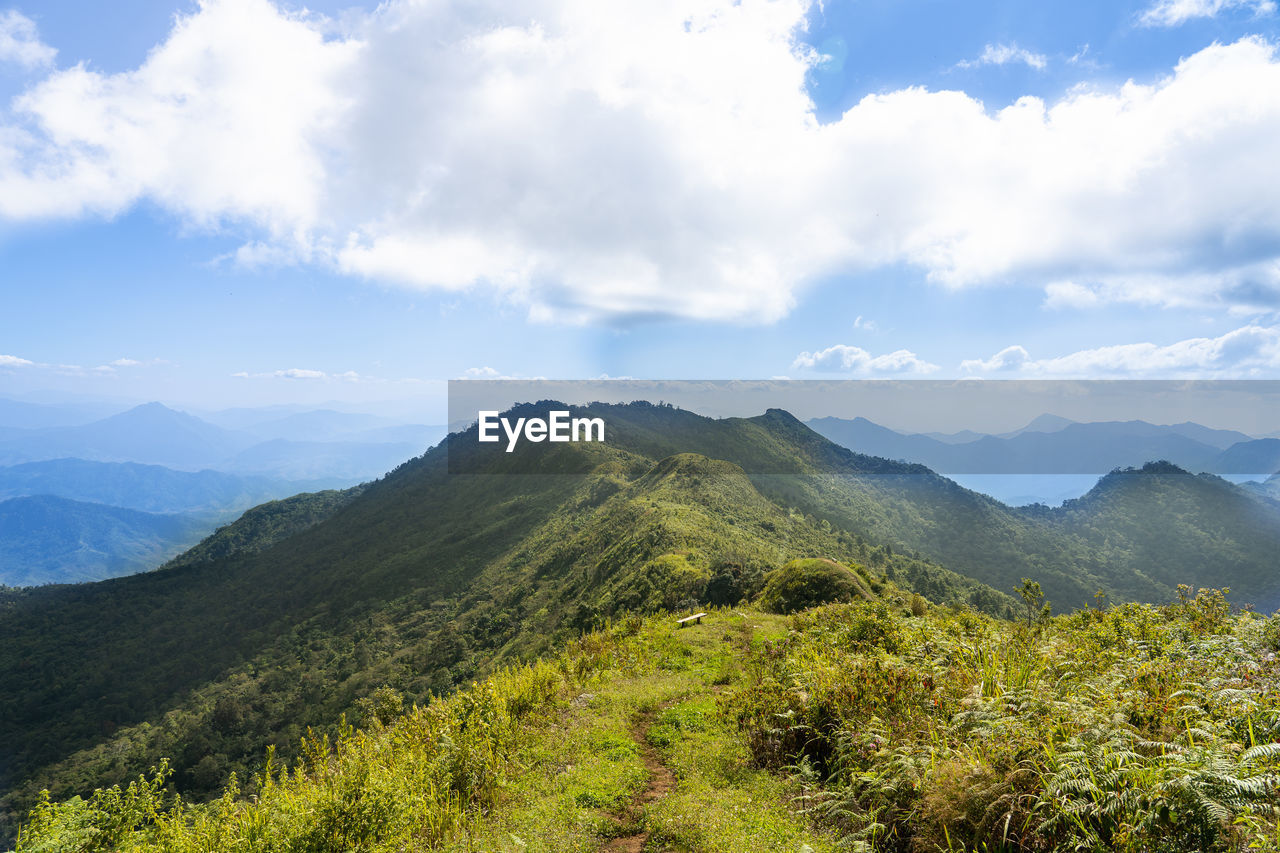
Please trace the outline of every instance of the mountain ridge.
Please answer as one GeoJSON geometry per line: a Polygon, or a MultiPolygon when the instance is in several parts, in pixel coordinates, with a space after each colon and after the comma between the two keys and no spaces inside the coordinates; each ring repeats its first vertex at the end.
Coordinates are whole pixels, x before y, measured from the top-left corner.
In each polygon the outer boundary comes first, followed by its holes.
{"type": "Polygon", "coordinates": [[[56,764],[64,794],[84,777],[103,781],[175,751],[180,786],[200,793],[197,765],[213,755],[222,769],[242,768],[271,742],[286,756],[306,726],[322,724],[383,684],[421,701],[493,668],[538,653],[624,611],[669,608],[686,600],[730,603],[755,595],[765,574],[793,557],[824,557],[861,568],[868,590],[895,585],[933,599],[1010,615],[1016,610],[1009,592],[1025,577],[1036,578],[1059,608],[1085,604],[1099,587],[1122,598],[1172,599],[1176,583],[1224,585],[1236,571],[1245,597],[1260,553],[1269,562],[1280,528],[1271,514],[1224,519],[1201,506],[1206,496],[1231,495],[1232,507],[1269,507],[1223,480],[1159,471],[1110,482],[1094,502],[1071,508],[1014,510],[917,465],[862,455],[832,443],[783,410],[717,420],[651,403],[573,407],[544,401],[512,408],[511,417],[543,415],[552,407],[607,419],[606,443],[524,444],[514,453],[478,442],[475,426],[391,471],[319,522],[261,549],[100,584],[3,592],[0,604],[0,744],[18,745],[0,756],[0,774],[16,803],[31,795],[32,774],[56,764]],[[1192,530],[1163,575],[1146,569],[1166,552],[1157,534],[1172,523],[1192,530]],[[1222,569],[1208,573],[1224,530],[1240,536],[1222,569]],[[236,707],[237,727],[218,730],[214,713],[236,707]],[[42,629],[51,623],[78,640],[73,650],[42,629]],[[46,677],[32,682],[31,661],[39,661],[46,677]],[[120,658],[133,661],[126,672],[109,665],[120,658]]]}

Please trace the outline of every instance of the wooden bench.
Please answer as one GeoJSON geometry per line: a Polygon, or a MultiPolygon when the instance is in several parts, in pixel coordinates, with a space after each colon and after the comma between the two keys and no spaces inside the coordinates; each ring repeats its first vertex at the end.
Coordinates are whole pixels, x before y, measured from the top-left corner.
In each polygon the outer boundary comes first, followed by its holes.
{"type": "Polygon", "coordinates": [[[700,624],[701,618],[706,615],[705,611],[700,613],[694,614],[677,620],[679,628],[685,627],[685,624],[691,621],[695,622],[696,624],[700,624]]]}

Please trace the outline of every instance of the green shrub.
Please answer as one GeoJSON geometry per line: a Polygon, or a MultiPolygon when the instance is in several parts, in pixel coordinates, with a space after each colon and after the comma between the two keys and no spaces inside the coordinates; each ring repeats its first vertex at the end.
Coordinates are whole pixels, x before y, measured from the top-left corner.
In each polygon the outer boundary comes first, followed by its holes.
{"type": "Polygon", "coordinates": [[[746,684],[721,700],[725,717],[737,724],[756,763],[770,768],[814,767],[824,783],[809,811],[840,834],[846,846],[898,851],[988,850],[1167,851],[1280,851],[1280,702],[1273,656],[1265,647],[1267,623],[1250,613],[1232,617],[1218,592],[1210,591],[1165,607],[1131,604],[1049,619],[1034,628],[961,610],[933,608],[923,617],[905,618],[881,602],[821,607],[792,617],[792,631],[784,640],[762,644],[744,666],[746,684]]]}
{"type": "Polygon", "coordinates": [[[856,596],[868,597],[853,571],[829,559],[815,558],[794,559],[779,569],[769,573],[759,601],[762,608],[770,612],[787,614],[829,602],[850,601],[856,596]]]}

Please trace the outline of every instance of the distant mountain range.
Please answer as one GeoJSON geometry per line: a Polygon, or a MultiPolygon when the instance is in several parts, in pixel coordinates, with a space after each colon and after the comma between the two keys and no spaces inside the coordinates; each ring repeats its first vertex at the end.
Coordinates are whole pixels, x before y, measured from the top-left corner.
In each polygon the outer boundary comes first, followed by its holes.
{"type": "Polygon", "coordinates": [[[1169,461],[1189,471],[1240,477],[1262,477],[1280,470],[1280,438],[1254,438],[1241,432],[1208,428],[1192,422],[1161,426],[1140,420],[1080,423],[1046,413],[1019,430],[991,435],[968,431],[953,433],[902,433],[860,417],[849,419],[829,417],[808,420],[808,426],[833,441],[857,452],[923,464],[969,487],[1015,506],[1038,502],[1054,505],[1084,494],[1101,475],[1118,468],[1139,467],[1150,461],[1169,461]]]}
{"type": "MultiPolygon", "coordinates": [[[[27,785],[8,802],[30,802],[44,785],[60,796],[135,777],[163,755],[173,757],[179,787],[203,796],[197,765],[215,751],[223,769],[253,772],[269,742],[287,759],[303,734],[388,683],[420,705],[457,683],[631,611],[731,603],[758,593],[765,573],[796,557],[817,556],[864,566],[872,592],[883,582],[942,601],[1010,615],[1012,589],[1032,577],[1059,610],[1090,604],[1097,589],[1120,600],[1170,601],[1178,584],[1233,588],[1232,601],[1269,611],[1280,605],[1280,504],[1253,490],[1162,462],[1107,474],[1083,497],[1060,508],[1010,508],[917,465],[856,453],[824,438],[784,411],[716,420],[669,407],[637,403],[573,409],[610,425],[607,443],[526,443],[513,453],[479,441],[472,427],[356,492],[301,497],[256,508],[166,569],[99,583],[0,591],[0,787],[27,785]]],[[[508,417],[545,417],[558,403],[517,406],[508,417]]]]}
{"type": "Polygon", "coordinates": [[[175,470],[158,465],[147,465],[134,462],[97,462],[72,457],[0,467],[0,500],[17,497],[47,495],[154,513],[215,512],[246,508],[278,496],[284,491],[322,487],[323,483],[287,483],[278,478],[238,475],[209,470],[195,472],[175,470]]]}
{"type": "MultiPolygon", "coordinates": [[[[52,558],[20,565],[0,559],[0,584],[61,582],[151,568],[127,535],[106,538],[96,548],[78,549],[79,533],[91,511],[86,502],[104,507],[99,527],[119,522],[105,510],[121,508],[151,513],[198,513],[190,521],[206,532],[251,505],[305,491],[347,487],[378,476],[417,455],[442,438],[443,428],[403,423],[370,414],[278,407],[224,410],[200,418],[154,402],[102,417],[102,404],[56,407],[0,399],[0,499],[47,494],[79,502],[59,525],[55,505],[45,507],[46,528],[39,533],[54,554],[79,553],[61,572],[52,558]],[[61,531],[63,545],[54,547],[55,531],[61,531]]],[[[973,432],[908,434],[862,419],[818,418],[807,424],[819,434],[858,453],[925,465],[971,488],[1014,506],[1040,502],[1054,505],[1084,495],[1105,472],[1165,459],[1187,470],[1258,474],[1280,470],[1280,441],[1188,423],[1163,426],[1139,421],[1082,423],[1046,413],[1019,430],[990,435],[973,432]]],[[[154,553],[168,552],[191,541],[184,528],[154,553]]],[[[16,542],[10,552],[26,553],[16,542]]],[[[1252,493],[1277,497],[1263,489],[1252,493]]]]}
{"type": "Polygon", "coordinates": [[[210,416],[236,425],[225,427],[154,402],[115,412],[104,404],[48,405],[0,399],[0,505],[8,522],[0,548],[0,585],[60,583],[102,578],[151,569],[245,509],[270,500],[317,489],[343,488],[377,477],[441,440],[444,428],[403,423],[371,415],[322,410],[240,409],[210,416]]]}
{"type": "Polygon", "coordinates": [[[0,577],[6,585],[28,585],[52,582],[72,583],[102,579],[152,569],[196,542],[212,524],[208,516],[158,514],[43,495],[0,500],[0,577]]]}
{"type": "Polygon", "coordinates": [[[7,429],[0,437],[0,465],[64,458],[163,465],[176,470],[196,471],[206,469],[288,478],[359,480],[379,475],[398,462],[422,452],[443,437],[443,427],[395,424],[378,418],[327,411],[304,412],[237,429],[227,429],[157,403],[148,403],[87,424],[7,429]]]}
{"type": "Polygon", "coordinates": [[[1139,466],[1149,461],[1166,460],[1192,471],[1221,474],[1262,475],[1280,471],[1280,439],[1255,439],[1240,432],[1212,429],[1193,423],[1155,425],[1141,420],[1079,423],[1044,415],[1021,430],[1001,435],[958,434],[951,436],[900,433],[861,417],[850,419],[829,417],[810,420],[807,425],[826,437],[857,452],[924,464],[941,474],[1102,474],[1117,468],[1139,466]]]}

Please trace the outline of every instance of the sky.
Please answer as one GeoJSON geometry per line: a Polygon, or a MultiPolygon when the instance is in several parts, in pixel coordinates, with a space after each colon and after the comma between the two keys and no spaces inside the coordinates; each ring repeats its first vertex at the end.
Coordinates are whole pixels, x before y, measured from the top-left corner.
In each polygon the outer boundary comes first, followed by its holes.
{"type": "Polygon", "coordinates": [[[47,400],[77,396],[206,407],[335,401],[372,408],[442,402],[446,380],[460,378],[1280,378],[1280,15],[1273,0],[1176,0],[1037,2],[666,0],[392,0],[360,6],[339,2],[0,0],[0,396],[47,400]]]}

